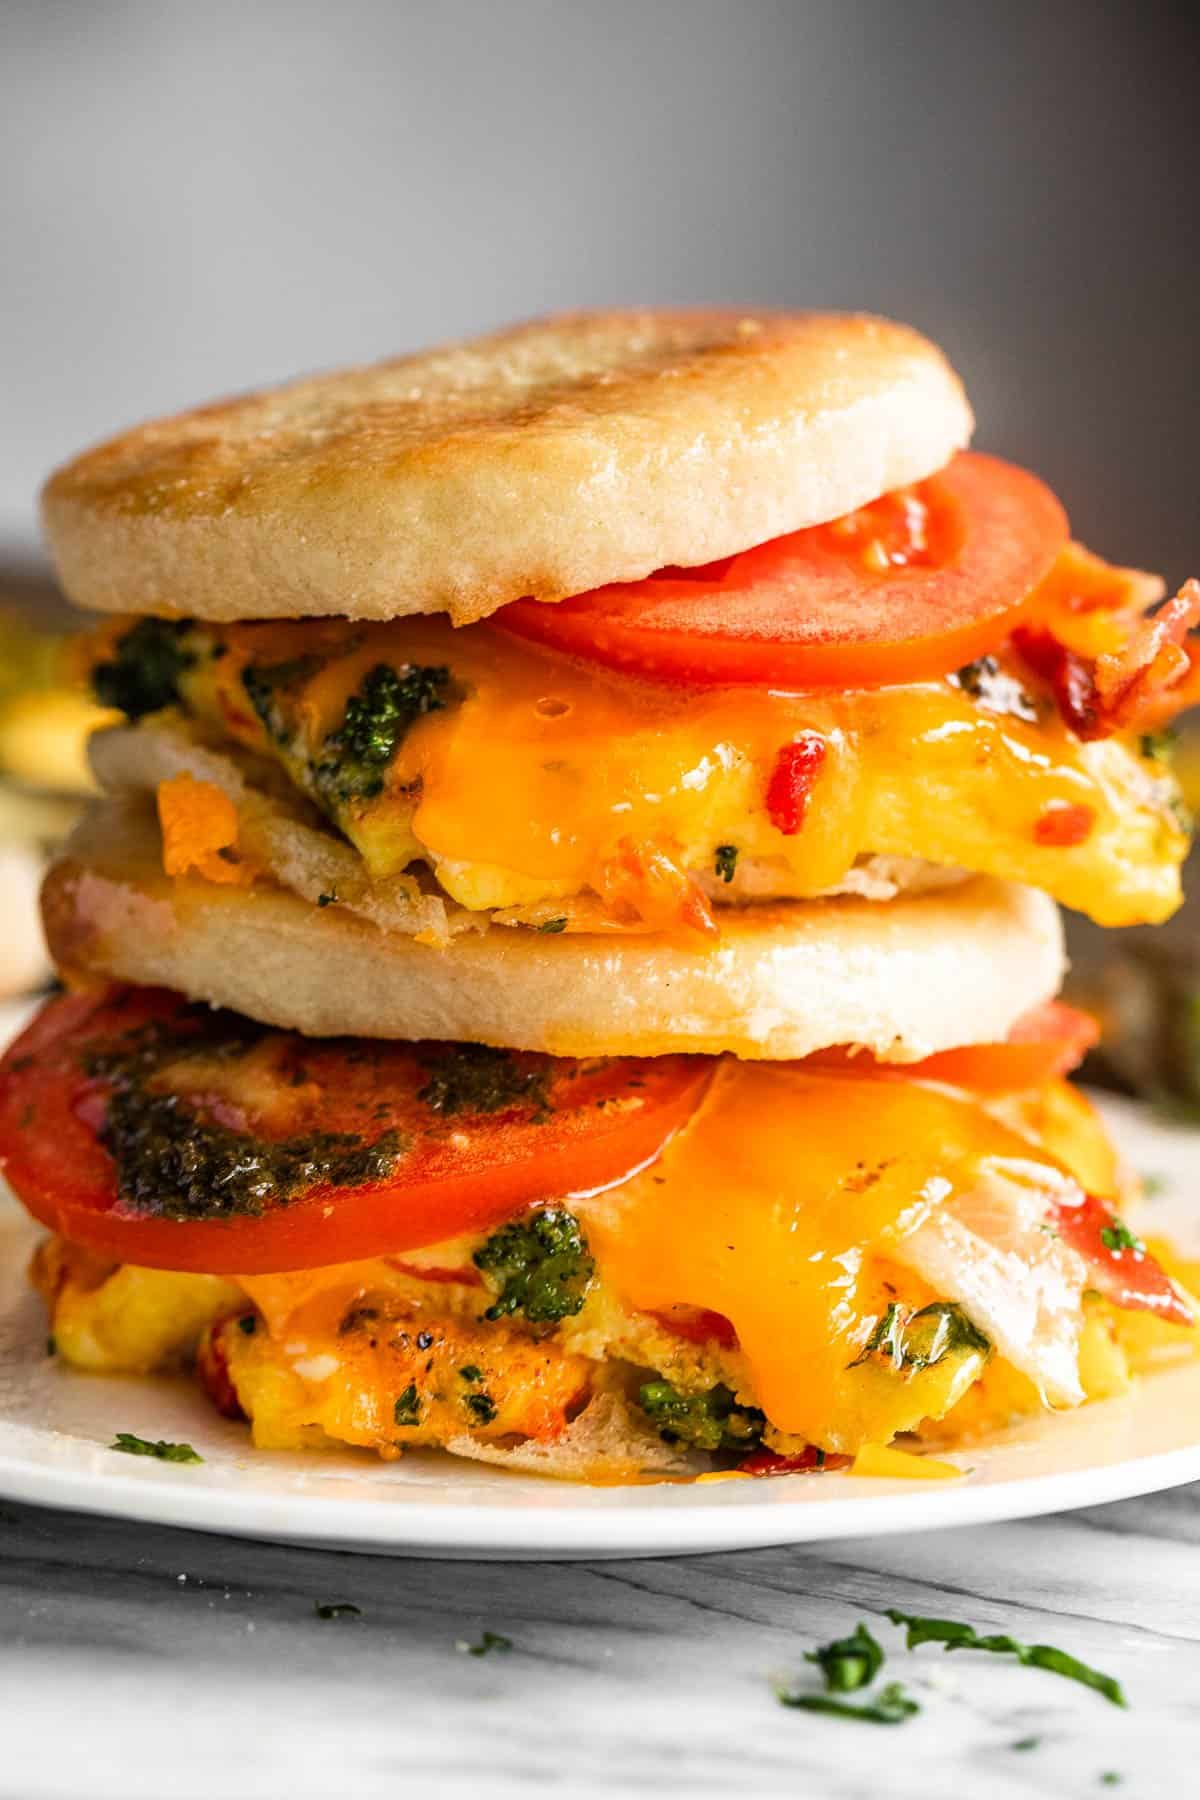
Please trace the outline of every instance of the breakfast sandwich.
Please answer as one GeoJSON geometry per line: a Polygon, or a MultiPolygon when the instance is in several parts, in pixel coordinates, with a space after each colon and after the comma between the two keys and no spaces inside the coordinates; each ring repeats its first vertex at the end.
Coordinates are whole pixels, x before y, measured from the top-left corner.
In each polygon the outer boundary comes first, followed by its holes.
{"type": "Polygon", "coordinates": [[[1170,768],[1168,722],[1200,685],[1190,644],[1200,593],[1108,564],[1072,540],[1061,504],[1033,474],[967,448],[973,421],[959,380],[935,347],[908,328],[861,316],[635,311],[571,316],[219,403],[128,431],[60,468],[44,490],[45,529],[67,593],[104,617],[79,648],[97,700],[120,718],[91,741],[100,798],[63,848],[42,890],[46,934],[64,983],[0,1064],[0,1155],[10,1187],[48,1233],[32,1264],[59,1357],[76,1368],[149,1374],[185,1366],[264,1449],[358,1446],[390,1459],[419,1446],[585,1480],[735,1468],[745,1474],[885,1465],[895,1438],[918,1448],[1122,1391],[1141,1367],[1195,1351],[1198,1324],[1184,1266],[1125,1222],[1137,1188],[1070,1074],[1096,1036],[1093,1021],[1056,1000],[1064,968],[1058,902],[1111,926],[1162,921],[1177,907],[1189,828],[1170,768]]]}

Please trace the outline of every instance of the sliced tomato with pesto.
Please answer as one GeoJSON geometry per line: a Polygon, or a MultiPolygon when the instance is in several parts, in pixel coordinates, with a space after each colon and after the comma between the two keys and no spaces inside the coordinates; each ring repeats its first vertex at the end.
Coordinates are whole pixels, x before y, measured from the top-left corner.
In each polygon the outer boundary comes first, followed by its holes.
{"type": "Polygon", "coordinates": [[[1053,493],[1033,475],[990,456],[962,452],[936,475],[831,522],[784,536],[707,567],[665,569],[637,583],[611,585],[552,605],[521,599],[494,614],[492,625],[583,658],[670,681],[709,685],[744,684],[801,690],[873,687],[943,676],[998,646],[1018,622],[1068,539],[1067,518],[1053,493]]]}
{"type": "Polygon", "coordinates": [[[124,1263],[213,1274],[280,1272],[397,1253],[489,1228],[528,1204],[615,1185],[652,1159],[697,1105],[711,1075],[711,1061],[681,1056],[576,1060],[457,1044],[406,1044],[359,1039],[310,1040],[195,1005],[163,990],[120,989],[51,999],[0,1062],[0,1165],[17,1196],[40,1222],[73,1242],[124,1263]]]}

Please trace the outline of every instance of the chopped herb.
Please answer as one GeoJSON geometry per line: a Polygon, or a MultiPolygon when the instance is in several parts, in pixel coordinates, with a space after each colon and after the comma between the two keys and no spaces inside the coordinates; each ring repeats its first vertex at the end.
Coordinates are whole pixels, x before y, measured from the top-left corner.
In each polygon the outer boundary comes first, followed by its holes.
{"type": "Polygon", "coordinates": [[[405,666],[403,673],[385,663],[379,663],[365,675],[356,693],[347,700],[341,727],[327,738],[312,771],[318,791],[339,802],[376,797],[384,788],[384,773],[415,720],[445,707],[450,675],[448,667],[405,666]]]}
{"type": "Polygon", "coordinates": [[[822,1671],[827,1691],[835,1693],[851,1692],[870,1685],[883,1665],[884,1655],[882,1648],[864,1624],[860,1621],[851,1635],[805,1653],[805,1660],[818,1665],[822,1671]]]}
{"type": "Polygon", "coordinates": [[[318,895],[317,904],[319,908],[324,908],[337,902],[338,898],[336,890],[328,892],[324,892],[318,895]]]}
{"type": "Polygon", "coordinates": [[[394,1421],[396,1425],[410,1427],[418,1425],[421,1417],[421,1408],[415,1383],[410,1382],[394,1402],[394,1421]]]}
{"type": "Polygon", "coordinates": [[[361,1616],[361,1608],[353,1603],[341,1602],[339,1603],[315,1603],[314,1610],[317,1617],[322,1620],[329,1620],[345,1617],[354,1617],[361,1616]]]}
{"type": "Polygon", "coordinates": [[[839,1699],[828,1693],[798,1693],[776,1689],[777,1700],[786,1707],[859,1721],[890,1725],[899,1724],[920,1712],[920,1705],[906,1693],[901,1682],[892,1682],[885,1685],[874,1699],[858,1704],[839,1699]]]}
{"type": "Polygon", "coordinates": [[[544,921],[535,928],[541,934],[558,934],[564,931],[568,922],[566,917],[557,917],[544,921]]]}
{"type": "Polygon", "coordinates": [[[118,1432],[109,1449],[132,1455],[152,1457],[163,1461],[177,1463],[200,1463],[204,1460],[190,1444],[170,1442],[165,1440],[151,1441],[127,1432],[118,1432]]]}
{"type": "Polygon", "coordinates": [[[1103,1244],[1110,1251],[1116,1253],[1128,1250],[1137,1253],[1144,1252],[1144,1246],[1140,1239],[1135,1236],[1120,1219],[1114,1217],[1112,1224],[1102,1228],[1100,1233],[1103,1244]]]}
{"type": "Polygon", "coordinates": [[[731,844],[724,844],[717,847],[715,854],[714,865],[717,878],[728,884],[733,880],[739,855],[738,847],[731,844]]]}
{"type": "Polygon", "coordinates": [[[46,1340],[46,1356],[53,1357],[57,1355],[57,1344],[56,1339],[53,1335],[49,1335],[46,1340]]]}
{"type": "Polygon", "coordinates": [[[1179,732],[1169,728],[1162,731],[1140,735],[1138,739],[1139,754],[1145,759],[1161,765],[1169,765],[1173,751],[1179,739],[1179,732]]]}
{"type": "Polygon", "coordinates": [[[1041,1743],[1041,1739],[1036,1736],[1030,1736],[1014,1742],[1010,1747],[1014,1752],[1028,1752],[1037,1749],[1041,1743]]]}
{"type": "Polygon", "coordinates": [[[1170,1179],[1165,1175],[1158,1172],[1143,1172],[1140,1177],[1141,1190],[1146,1198],[1159,1197],[1170,1189],[1170,1179]]]}
{"type": "Polygon", "coordinates": [[[458,1647],[471,1656],[482,1657],[493,1652],[507,1652],[513,1648],[513,1641],[505,1635],[485,1628],[476,1644],[461,1643],[458,1647]]]}
{"type": "Polygon", "coordinates": [[[497,1408],[490,1395],[480,1392],[465,1396],[464,1403],[477,1425],[485,1426],[493,1422],[497,1415],[497,1408]]]}
{"type": "Polygon", "coordinates": [[[476,1365],[467,1365],[458,1370],[460,1377],[470,1383],[477,1383],[483,1379],[483,1371],[476,1365]]]}
{"type": "Polygon", "coordinates": [[[1115,1786],[1123,1783],[1124,1777],[1121,1773],[1117,1771],[1110,1770],[1102,1772],[1099,1778],[1100,1785],[1109,1786],[1115,1786]]]}
{"type": "Polygon", "coordinates": [[[980,1635],[969,1624],[908,1614],[889,1607],[886,1614],[893,1623],[907,1628],[906,1644],[909,1650],[927,1642],[941,1642],[947,1651],[963,1649],[1013,1655],[1023,1666],[1040,1668],[1095,1689],[1114,1705],[1126,1707],[1128,1702],[1118,1681],[1054,1647],[1043,1645],[1027,1645],[1005,1634],[980,1635]]]}
{"type": "Polygon", "coordinates": [[[917,1373],[935,1365],[949,1355],[965,1352],[990,1353],[990,1340],[974,1326],[956,1303],[935,1302],[906,1315],[898,1303],[893,1301],[876,1323],[860,1353],[847,1367],[859,1367],[875,1355],[889,1362],[894,1370],[917,1373]]]}
{"type": "Polygon", "coordinates": [[[144,617],[118,639],[112,659],[95,665],[91,678],[94,694],[102,704],[118,709],[135,721],[177,701],[181,676],[198,661],[195,652],[187,647],[186,638],[192,628],[190,621],[175,621],[144,617]]]}
{"type": "Polygon", "coordinates": [[[755,1408],[737,1406],[735,1393],[721,1383],[702,1393],[687,1395],[666,1380],[655,1380],[641,1385],[638,1397],[640,1406],[658,1428],[661,1437],[668,1443],[682,1443],[704,1451],[723,1449],[750,1449],[760,1441],[766,1417],[755,1408]]]}
{"type": "Polygon", "coordinates": [[[551,1323],[580,1313],[594,1274],[594,1262],[576,1217],[561,1208],[544,1208],[504,1227],[490,1237],[474,1255],[473,1262],[499,1289],[498,1297],[482,1316],[490,1321],[521,1313],[531,1324],[551,1323]]]}
{"type": "Polygon", "coordinates": [[[450,1046],[430,1064],[430,1078],[417,1096],[430,1110],[446,1118],[461,1114],[489,1114],[524,1105],[532,1106],[543,1117],[549,1110],[547,1091],[551,1068],[544,1058],[531,1066],[510,1051],[482,1045],[462,1044],[450,1046]]]}
{"type": "Polygon", "coordinates": [[[251,1313],[239,1316],[237,1323],[241,1332],[246,1335],[254,1335],[256,1331],[256,1315],[251,1313]]]}

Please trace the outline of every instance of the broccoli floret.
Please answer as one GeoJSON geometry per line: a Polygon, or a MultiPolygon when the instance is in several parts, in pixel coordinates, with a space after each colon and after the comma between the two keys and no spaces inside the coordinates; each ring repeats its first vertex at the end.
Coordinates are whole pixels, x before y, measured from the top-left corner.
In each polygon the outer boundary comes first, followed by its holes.
{"type": "Polygon", "coordinates": [[[766,1421],[762,1412],[755,1408],[737,1407],[734,1393],[721,1383],[704,1393],[686,1395],[666,1380],[655,1380],[641,1385],[638,1402],[667,1442],[685,1444],[704,1451],[723,1449],[748,1449],[759,1442],[766,1421]]]}
{"type": "Polygon", "coordinates": [[[563,1209],[547,1208],[530,1214],[524,1221],[511,1223],[492,1235],[474,1256],[475,1265],[499,1287],[498,1297],[482,1316],[492,1321],[520,1313],[532,1324],[555,1322],[580,1313],[596,1267],[577,1219],[563,1209]]]}
{"type": "Polygon", "coordinates": [[[341,727],[327,738],[313,772],[318,786],[340,801],[374,797],[383,791],[384,772],[408,730],[418,718],[444,707],[451,672],[445,667],[409,665],[402,673],[382,662],[368,672],[357,691],[347,702],[341,727]]]}
{"type": "Polygon", "coordinates": [[[165,707],[178,700],[180,677],[197,662],[196,652],[188,647],[185,639],[192,628],[189,621],[172,621],[145,616],[118,639],[112,659],[96,665],[92,673],[92,688],[100,703],[119,709],[134,721],[165,707]]]}

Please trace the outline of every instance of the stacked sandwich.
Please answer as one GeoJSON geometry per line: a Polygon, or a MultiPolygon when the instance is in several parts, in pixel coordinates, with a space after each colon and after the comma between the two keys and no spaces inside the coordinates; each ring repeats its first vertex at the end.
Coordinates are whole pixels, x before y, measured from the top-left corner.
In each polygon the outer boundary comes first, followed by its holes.
{"type": "Polygon", "coordinates": [[[128,431],[56,472],[44,495],[47,534],[68,594],[108,618],[86,645],[95,695],[127,719],[92,741],[103,797],[51,871],[43,893],[47,934],[66,985],[8,1054],[0,1084],[0,1150],[12,1188],[50,1232],[33,1263],[60,1356],[78,1367],[149,1372],[186,1362],[262,1447],[362,1446],[390,1458],[419,1445],[589,1479],[725,1465],[751,1472],[859,1466],[902,1433],[945,1444],[1022,1414],[1118,1392],[1145,1362],[1194,1349],[1188,1294],[1121,1216],[1133,1194],[1098,1118],[1064,1078],[1091,1041],[1092,1022],[1055,1001],[1064,965],[1056,901],[1109,925],[1162,920],[1177,906],[1186,835],[1161,728],[1197,688],[1186,636],[1200,612],[1196,583],[1161,605],[1161,585],[1072,544],[1062,506],[1032,474],[965,449],[973,422],[958,379],[915,332],[864,316],[630,313],[577,316],[239,398],[128,431]]]}

